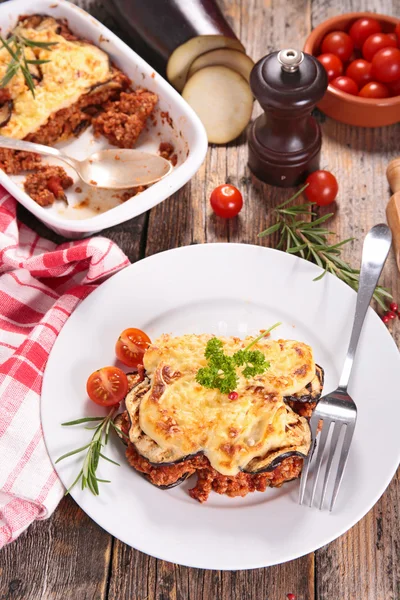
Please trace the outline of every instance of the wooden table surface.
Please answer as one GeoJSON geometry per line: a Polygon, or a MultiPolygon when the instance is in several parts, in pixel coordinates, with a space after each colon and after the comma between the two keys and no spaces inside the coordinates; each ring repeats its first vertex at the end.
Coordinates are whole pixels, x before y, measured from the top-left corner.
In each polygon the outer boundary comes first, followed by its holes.
{"type": "MultiPolygon", "coordinates": [[[[400,482],[397,476],[371,511],[345,535],[318,551],[291,562],[269,568],[232,572],[208,571],[183,567],[155,559],[130,548],[104,531],[82,512],[71,498],[64,498],[51,518],[37,523],[0,553],[0,600],[285,600],[289,592],[296,594],[297,600],[400,600],[400,482]]],[[[288,192],[263,185],[252,177],[248,170],[246,138],[243,134],[236,142],[222,147],[210,147],[204,164],[190,182],[173,196],[147,213],[102,233],[120,245],[132,262],[161,251],[194,243],[223,242],[259,243],[256,234],[271,223],[271,208],[288,197],[288,192]],[[208,198],[212,189],[222,182],[230,182],[240,188],[244,197],[244,207],[239,218],[228,222],[217,219],[211,214],[208,198]]],[[[400,154],[400,125],[378,129],[362,129],[343,125],[319,114],[323,135],[322,166],[331,169],[339,179],[340,191],[337,211],[329,225],[342,239],[354,236],[357,240],[345,247],[345,258],[358,265],[363,237],[372,225],[385,220],[385,207],[390,194],[384,172],[388,161],[400,154]]],[[[273,50],[285,47],[301,47],[313,27],[330,16],[355,10],[367,10],[400,16],[400,0],[220,0],[225,14],[253,58],[258,59],[273,50]]],[[[382,283],[392,289],[395,298],[400,299],[400,281],[393,254],[385,267],[382,283]]],[[[118,29],[99,3],[87,3],[83,0],[82,5],[119,34],[118,29]]],[[[20,218],[41,234],[61,242],[28,212],[20,209],[20,218]]],[[[400,324],[394,324],[393,333],[399,342],[400,324]]],[[[264,238],[262,244],[273,246],[276,240],[264,238]]]]}

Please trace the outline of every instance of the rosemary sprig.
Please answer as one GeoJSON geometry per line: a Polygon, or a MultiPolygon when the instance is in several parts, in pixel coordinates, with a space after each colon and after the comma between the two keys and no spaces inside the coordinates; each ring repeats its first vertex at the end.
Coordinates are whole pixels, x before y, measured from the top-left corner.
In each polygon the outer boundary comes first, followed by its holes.
{"type": "Polygon", "coordinates": [[[81,480],[81,487],[83,491],[87,486],[94,495],[99,495],[99,491],[98,482],[109,483],[109,480],[99,479],[97,476],[97,470],[100,458],[102,458],[118,466],[120,465],[106,456],[102,453],[102,449],[108,442],[110,427],[113,427],[121,436],[126,437],[124,433],[115,425],[113,418],[117,409],[114,406],[106,417],[86,417],[71,421],[62,424],[62,426],[71,426],[85,424],[91,422],[96,422],[95,427],[84,427],[87,429],[94,429],[94,433],[91,441],[84,446],[69,452],[57,459],[56,464],[66,458],[87,450],[82,467],[75,480],[65,493],[66,496],[76,484],[81,480]]]}
{"type": "MultiPolygon", "coordinates": [[[[330,243],[329,236],[334,234],[325,227],[324,223],[332,217],[334,213],[330,213],[311,221],[304,220],[304,216],[313,217],[318,215],[314,212],[310,212],[311,203],[289,206],[306,188],[308,183],[275,209],[277,219],[275,224],[258,234],[258,237],[265,237],[277,232],[281,235],[277,248],[282,249],[291,254],[297,255],[318,265],[322,270],[321,274],[314,279],[314,281],[322,279],[327,272],[336,276],[357,291],[359,282],[359,272],[341,258],[341,251],[343,246],[355,238],[349,238],[336,243],[330,243]]],[[[381,308],[386,309],[385,300],[393,297],[385,287],[377,286],[374,293],[374,298],[381,308]]]]}
{"type": "Polygon", "coordinates": [[[6,72],[0,82],[0,88],[4,88],[19,71],[21,71],[26,83],[34,98],[35,96],[35,82],[29,70],[29,65],[40,65],[50,62],[50,60],[30,59],[26,58],[26,47],[50,50],[58,42],[41,42],[28,39],[17,33],[15,33],[6,40],[0,34],[0,39],[1,47],[6,49],[9,54],[11,59],[7,66],[6,72]]]}

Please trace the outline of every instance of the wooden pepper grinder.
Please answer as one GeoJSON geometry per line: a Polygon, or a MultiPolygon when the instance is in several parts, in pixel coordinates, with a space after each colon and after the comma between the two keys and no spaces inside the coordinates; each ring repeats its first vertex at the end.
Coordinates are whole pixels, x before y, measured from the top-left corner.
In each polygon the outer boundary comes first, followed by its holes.
{"type": "Polygon", "coordinates": [[[310,172],[318,169],[321,145],[321,134],[319,125],[311,115],[312,110],[325,93],[328,83],[326,70],[314,56],[291,49],[287,49],[279,52],[274,52],[261,59],[253,68],[250,78],[250,84],[254,95],[262,106],[264,113],[256,119],[251,128],[248,139],[249,149],[249,168],[261,180],[272,185],[283,187],[295,186],[304,180],[310,172]]]}
{"type": "Polygon", "coordinates": [[[387,206],[386,212],[388,224],[392,232],[394,246],[397,264],[400,271],[400,158],[390,161],[386,171],[388,181],[393,194],[387,206]]]}

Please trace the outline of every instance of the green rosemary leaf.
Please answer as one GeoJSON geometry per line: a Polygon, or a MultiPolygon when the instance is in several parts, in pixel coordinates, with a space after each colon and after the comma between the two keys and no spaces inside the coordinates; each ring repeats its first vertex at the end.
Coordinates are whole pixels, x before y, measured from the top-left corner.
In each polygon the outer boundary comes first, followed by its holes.
{"type": "Polygon", "coordinates": [[[274,233],[280,229],[282,225],[280,224],[282,223],[278,222],[268,228],[262,232],[258,234],[258,237],[261,237],[268,236],[274,233]]]}
{"type": "Polygon", "coordinates": [[[20,36],[20,40],[22,40],[24,44],[25,45],[29,47],[34,47],[44,49],[49,49],[49,50],[54,46],[58,44],[58,42],[43,42],[35,40],[31,40],[22,36],[20,36]]]}
{"type": "Polygon", "coordinates": [[[58,458],[55,463],[56,464],[62,460],[66,458],[81,452],[87,449],[91,445],[90,443],[82,447],[67,453],[58,458]]]}
{"type": "Polygon", "coordinates": [[[85,417],[72,421],[67,422],[60,424],[63,426],[71,426],[93,421],[100,421],[104,420],[104,416],[100,417],[85,417]]]}
{"type": "Polygon", "coordinates": [[[50,60],[38,59],[32,60],[34,59],[30,60],[27,59],[26,62],[27,64],[38,65],[39,65],[51,62],[50,60]]]}

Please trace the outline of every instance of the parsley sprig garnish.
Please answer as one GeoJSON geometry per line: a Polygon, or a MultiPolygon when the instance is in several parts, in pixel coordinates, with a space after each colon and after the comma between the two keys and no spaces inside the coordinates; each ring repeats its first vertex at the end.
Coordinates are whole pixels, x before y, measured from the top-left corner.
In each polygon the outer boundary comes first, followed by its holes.
{"type": "MultiPolygon", "coordinates": [[[[315,282],[323,277],[328,272],[336,276],[357,291],[359,283],[359,272],[341,258],[342,247],[355,238],[349,238],[339,242],[330,243],[328,237],[335,234],[322,225],[335,214],[330,213],[311,221],[304,220],[304,216],[311,217],[317,216],[315,212],[310,212],[313,203],[308,203],[297,205],[287,206],[305,190],[308,184],[306,184],[287,200],[275,208],[276,221],[272,226],[257,235],[260,237],[268,236],[279,232],[280,239],[276,249],[282,249],[291,254],[295,254],[318,265],[322,270],[321,274],[314,279],[315,282]]],[[[385,298],[393,298],[389,291],[381,286],[377,286],[373,296],[377,303],[386,310],[385,298]]]]}
{"type": "Polygon", "coordinates": [[[35,96],[35,82],[29,69],[29,65],[39,65],[50,62],[50,60],[30,59],[26,58],[26,47],[50,50],[58,42],[42,42],[28,39],[18,33],[15,33],[6,40],[0,34],[0,41],[1,47],[5,48],[9,54],[11,58],[4,75],[0,82],[0,88],[4,88],[20,70],[24,77],[26,83],[34,98],[35,96]]]}
{"type": "Polygon", "coordinates": [[[231,356],[225,355],[222,341],[215,337],[209,340],[207,343],[204,355],[208,362],[207,366],[199,369],[196,375],[196,381],[204,387],[212,389],[217,389],[224,394],[228,394],[236,389],[239,379],[236,368],[246,365],[241,374],[247,379],[263,373],[269,368],[270,364],[266,359],[264,354],[258,350],[250,350],[259,340],[266,336],[282,323],[276,323],[267,330],[263,332],[243,349],[237,351],[231,356]]]}
{"type": "Polygon", "coordinates": [[[115,415],[117,408],[113,407],[107,416],[103,417],[86,417],[73,421],[62,423],[62,426],[72,426],[92,422],[98,422],[94,427],[86,427],[86,429],[94,429],[94,433],[91,441],[84,446],[65,454],[56,460],[56,464],[66,458],[87,450],[83,465],[75,480],[65,493],[67,495],[76,484],[81,480],[81,489],[89,488],[94,495],[99,495],[99,490],[98,483],[110,483],[110,480],[99,479],[97,476],[97,469],[101,457],[114,465],[121,466],[103,454],[102,448],[107,444],[111,427],[115,429],[120,436],[126,437],[122,431],[115,424],[113,418],[115,415]]]}

